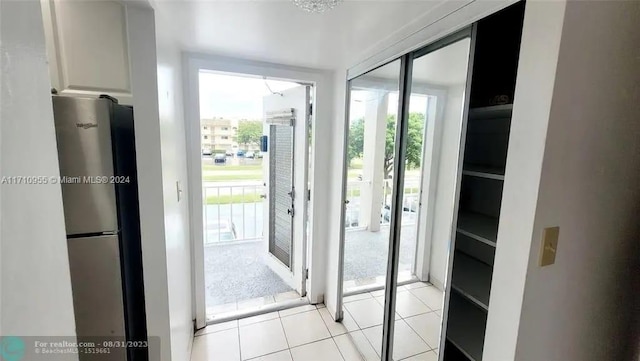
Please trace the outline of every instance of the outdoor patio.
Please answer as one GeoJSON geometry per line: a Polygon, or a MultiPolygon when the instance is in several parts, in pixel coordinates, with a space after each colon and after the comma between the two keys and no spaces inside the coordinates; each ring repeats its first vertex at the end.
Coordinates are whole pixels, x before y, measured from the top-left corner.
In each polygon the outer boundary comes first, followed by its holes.
{"type": "MultiPolygon", "coordinates": [[[[248,309],[288,299],[299,298],[298,294],[269,267],[266,241],[262,239],[263,227],[263,206],[261,202],[246,202],[247,199],[259,194],[264,190],[258,181],[221,183],[204,186],[204,193],[207,203],[204,208],[205,218],[205,282],[207,315],[215,315],[248,309]],[[225,197],[235,197],[242,201],[217,204],[226,201],[225,197]]],[[[387,265],[390,210],[381,208],[379,231],[369,231],[365,219],[361,217],[361,197],[368,183],[363,181],[349,181],[347,196],[350,202],[346,211],[344,265],[344,291],[349,292],[384,285],[387,265]]],[[[403,211],[399,264],[400,280],[409,280],[412,275],[416,246],[416,214],[417,204],[414,194],[406,192],[403,202],[403,211]]],[[[386,185],[381,196],[390,203],[390,187],[386,185]]],[[[414,187],[411,182],[407,187],[414,187]]]]}
{"type": "MultiPolygon", "coordinates": [[[[264,239],[249,241],[234,241],[217,243],[205,246],[205,275],[207,311],[210,315],[235,311],[299,297],[300,296],[267,266],[266,260],[268,256],[264,239]]],[[[389,226],[383,226],[379,232],[370,232],[366,230],[346,230],[345,237],[344,279],[346,288],[369,285],[385,275],[386,271],[389,226]]],[[[415,233],[412,225],[403,226],[400,256],[400,271],[410,272],[415,252],[415,233]]]]}

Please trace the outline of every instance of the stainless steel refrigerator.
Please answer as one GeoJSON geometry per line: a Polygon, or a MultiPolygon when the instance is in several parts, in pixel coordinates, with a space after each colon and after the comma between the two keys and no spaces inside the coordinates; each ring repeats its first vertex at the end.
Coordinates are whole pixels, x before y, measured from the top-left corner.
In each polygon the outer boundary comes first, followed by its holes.
{"type": "Polygon", "coordinates": [[[116,99],[106,96],[95,98],[85,98],[53,95],[53,103],[71,276],[76,329],[79,340],[97,341],[102,340],[136,341],[135,345],[140,347],[113,347],[108,355],[80,354],[80,360],[136,361],[149,359],[145,344],[147,340],[139,218],[134,129],[132,108],[118,104],[116,99]]]}

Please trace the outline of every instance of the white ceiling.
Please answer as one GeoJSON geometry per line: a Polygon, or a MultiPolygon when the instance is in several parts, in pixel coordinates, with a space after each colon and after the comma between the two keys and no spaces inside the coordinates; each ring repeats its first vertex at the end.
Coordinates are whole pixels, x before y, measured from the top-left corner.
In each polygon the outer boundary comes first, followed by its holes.
{"type": "Polygon", "coordinates": [[[362,54],[378,42],[436,6],[441,0],[428,0],[344,1],[334,9],[322,14],[311,14],[298,9],[290,0],[269,1],[245,1],[241,0],[225,1],[156,0],[156,11],[158,39],[160,43],[175,41],[183,49],[287,64],[329,69],[345,68],[361,60],[362,54]]]}

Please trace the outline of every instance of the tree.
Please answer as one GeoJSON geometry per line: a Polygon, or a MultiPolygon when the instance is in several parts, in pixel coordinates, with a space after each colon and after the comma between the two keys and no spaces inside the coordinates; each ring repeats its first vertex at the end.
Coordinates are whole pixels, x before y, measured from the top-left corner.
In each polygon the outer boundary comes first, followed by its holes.
{"type": "Polygon", "coordinates": [[[249,145],[260,145],[261,136],[263,135],[263,125],[261,121],[253,121],[243,120],[238,123],[237,138],[238,143],[243,144],[245,148],[249,145]]]}
{"type": "Polygon", "coordinates": [[[348,157],[348,164],[350,164],[353,159],[361,157],[363,153],[364,139],[364,118],[361,118],[354,121],[350,124],[349,137],[347,157],[348,157]]]}
{"type": "MultiPolygon", "coordinates": [[[[408,121],[407,138],[407,149],[405,159],[407,168],[415,168],[419,167],[421,163],[422,149],[424,133],[424,115],[421,113],[410,113],[408,121]]],[[[387,121],[384,168],[385,174],[385,178],[389,178],[393,170],[394,162],[396,123],[396,119],[395,115],[389,115],[387,121]]]]}
{"type": "MultiPolygon", "coordinates": [[[[421,162],[424,122],[424,115],[421,113],[410,113],[408,122],[407,145],[407,151],[405,159],[408,168],[412,168],[419,167],[421,162]]],[[[396,123],[396,119],[395,115],[389,115],[387,118],[385,140],[384,171],[384,177],[389,178],[393,170],[394,162],[396,123]]],[[[360,118],[352,122],[350,126],[349,138],[348,161],[362,156],[364,149],[364,119],[360,118]]]]}

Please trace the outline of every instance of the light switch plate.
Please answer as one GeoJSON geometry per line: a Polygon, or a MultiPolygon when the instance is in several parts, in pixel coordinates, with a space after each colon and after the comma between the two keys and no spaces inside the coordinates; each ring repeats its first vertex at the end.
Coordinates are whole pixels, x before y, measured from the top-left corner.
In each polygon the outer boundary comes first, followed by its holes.
{"type": "Polygon", "coordinates": [[[540,267],[542,267],[556,263],[555,262],[556,254],[557,250],[559,235],[559,227],[550,227],[543,230],[539,262],[540,267]]]}

